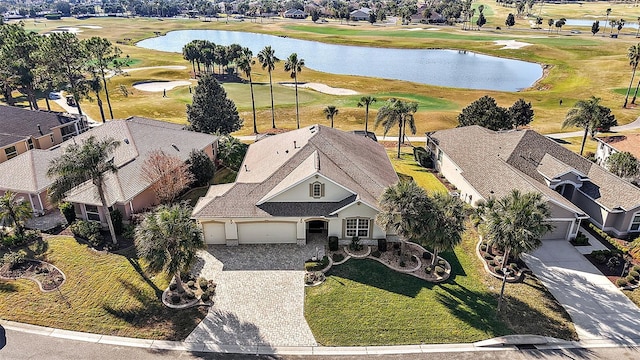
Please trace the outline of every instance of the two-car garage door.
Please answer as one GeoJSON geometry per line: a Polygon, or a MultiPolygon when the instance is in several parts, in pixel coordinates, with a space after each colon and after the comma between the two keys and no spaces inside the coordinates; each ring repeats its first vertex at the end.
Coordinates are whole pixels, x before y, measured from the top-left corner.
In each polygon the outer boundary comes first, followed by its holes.
{"type": "MultiPolygon", "coordinates": [[[[296,243],[296,222],[251,222],[249,223],[237,223],[237,232],[239,244],[258,244],[281,243],[296,243]]],[[[213,222],[203,224],[204,237],[207,244],[226,244],[225,224],[221,222],[213,222]]]]}
{"type": "Polygon", "coordinates": [[[292,222],[257,222],[255,223],[238,223],[238,239],[240,244],[258,244],[281,243],[296,243],[296,223],[292,222]]]}

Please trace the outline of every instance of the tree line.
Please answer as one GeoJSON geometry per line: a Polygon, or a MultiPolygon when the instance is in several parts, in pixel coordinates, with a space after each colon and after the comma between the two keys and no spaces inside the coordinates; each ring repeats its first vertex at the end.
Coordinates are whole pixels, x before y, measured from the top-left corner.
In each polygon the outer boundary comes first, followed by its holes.
{"type": "Polygon", "coordinates": [[[79,40],[75,34],[64,32],[56,32],[43,36],[31,31],[25,30],[23,24],[7,24],[0,26],[0,88],[6,102],[11,106],[15,105],[14,90],[25,95],[31,109],[39,110],[38,98],[44,96],[49,111],[50,109],[48,94],[53,91],[63,89],[71,93],[78,107],[78,111],[82,116],[81,101],[94,93],[100,110],[103,123],[105,118],[101,93],[104,89],[110,118],[113,119],[113,112],[107,86],[107,78],[113,73],[117,73],[128,64],[128,57],[121,57],[122,52],[107,39],[100,37],[79,40]]]}

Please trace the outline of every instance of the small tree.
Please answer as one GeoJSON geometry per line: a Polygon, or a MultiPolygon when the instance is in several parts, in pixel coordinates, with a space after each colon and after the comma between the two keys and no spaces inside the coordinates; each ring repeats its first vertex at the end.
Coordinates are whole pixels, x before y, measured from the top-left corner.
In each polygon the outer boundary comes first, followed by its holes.
{"type": "Polygon", "coordinates": [[[327,119],[330,119],[331,123],[331,128],[335,127],[334,126],[334,119],[335,115],[337,115],[339,111],[336,106],[330,105],[331,106],[327,106],[323,111],[327,119]]]}
{"type": "Polygon", "coordinates": [[[434,219],[434,225],[432,231],[425,233],[423,243],[433,249],[432,266],[433,270],[437,261],[438,254],[443,251],[452,249],[462,241],[462,234],[464,231],[464,210],[462,201],[458,197],[454,197],[448,194],[434,193],[431,197],[434,208],[432,215],[434,219]]]}
{"type": "Polygon", "coordinates": [[[515,25],[515,16],[511,13],[509,13],[506,20],[505,21],[505,25],[507,25],[510,29],[510,27],[515,25]]]}
{"type": "Polygon", "coordinates": [[[202,150],[192,150],[186,163],[189,165],[189,170],[193,176],[195,185],[198,186],[203,186],[208,184],[215,174],[215,164],[207,154],[202,150]]]}
{"type": "Polygon", "coordinates": [[[358,107],[365,107],[365,132],[368,132],[368,128],[369,110],[370,105],[376,102],[377,100],[375,97],[371,96],[362,96],[357,104],[358,107]]]}
{"type": "Polygon", "coordinates": [[[135,242],[139,257],[148,260],[150,271],[165,271],[173,276],[179,292],[184,292],[184,287],[180,276],[182,272],[188,271],[195,261],[197,249],[203,249],[205,245],[201,230],[190,218],[192,209],[188,206],[183,204],[177,204],[172,206],[162,205],[153,211],[146,214],[142,222],[135,230],[135,242]]]}
{"type": "Polygon", "coordinates": [[[16,234],[19,238],[23,238],[24,232],[24,221],[32,217],[33,213],[30,204],[22,197],[17,197],[15,193],[8,191],[0,197],[0,224],[3,224],[7,226],[14,226],[16,234]]]}
{"type": "Polygon", "coordinates": [[[533,121],[534,114],[531,103],[527,103],[524,99],[520,98],[508,109],[509,114],[513,122],[513,125],[516,130],[519,126],[523,126],[527,125],[533,121]]]}
{"type": "Polygon", "coordinates": [[[600,30],[599,21],[594,21],[591,28],[592,35],[595,36],[600,30]]]}
{"type": "Polygon", "coordinates": [[[160,150],[153,150],[144,161],[141,174],[142,178],[151,184],[151,188],[160,204],[173,203],[176,199],[182,190],[189,186],[193,179],[193,175],[189,170],[188,165],[176,156],[167,154],[160,150]]]}
{"type": "Polygon", "coordinates": [[[486,19],[483,13],[480,13],[480,14],[476,23],[477,27],[478,25],[478,30],[480,30],[480,28],[486,24],[486,19]]]}
{"type": "Polygon", "coordinates": [[[551,18],[549,19],[548,19],[547,23],[549,27],[548,33],[549,31],[550,33],[552,26],[553,26],[555,21],[553,21],[555,20],[551,18]]]}
{"type": "Polygon", "coordinates": [[[248,149],[248,145],[241,142],[237,139],[229,135],[220,139],[218,149],[218,159],[226,166],[234,171],[238,171],[244,159],[246,153],[248,149]]]}
{"type": "Polygon", "coordinates": [[[615,152],[607,158],[606,163],[608,170],[612,173],[622,178],[632,178],[638,175],[640,172],[638,161],[630,152],[615,152]]]}
{"type": "Polygon", "coordinates": [[[474,125],[479,125],[492,130],[500,130],[513,128],[513,124],[508,110],[497,105],[496,101],[491,97],[486,95],[464,108],[458,116],[459,127],[474,125]]]}
{"type": "Polygon", "coordinates": [[[187,106],[187,119],[190,124],[191,129],[198,132],[227,134],[239,130],[242,126],[243,121],[240,118],[234,102],[228,98],[225,90],[212,75],[204,75],[198,81],[193,98],[193,103],[187,106]]]}

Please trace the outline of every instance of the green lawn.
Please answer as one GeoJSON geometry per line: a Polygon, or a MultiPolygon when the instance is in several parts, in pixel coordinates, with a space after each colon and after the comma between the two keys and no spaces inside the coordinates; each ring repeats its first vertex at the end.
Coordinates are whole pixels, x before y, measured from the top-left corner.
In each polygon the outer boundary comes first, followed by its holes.
{"type": "Polygon", "coordinates": [[[172,310],[161,304],[160,295],[168,284],[168,279],[161,275],[155,276],[144,273],[136,257],[97,252],[67,236],[53,236],[30,247],[30,255],[51,262],[64,272],[66,279],[59,292],[41,293],[36,284],[29,280],[8,281],[0,280],[0,318],[32,324],[71,330],[121,336],[156,339],[183,340],[205,316],[206,312],[198,309],[180,310],[172,310]]]}
{"type": "Polygon", "coordinates": [[[379,345],[471,342],[507,334],[537,334],[571,340],[577,339],[577,335],[565,311],[536,279],[529,278],[522,284],[507,284],[505,310],[500,316],[496,315],[497,298],[500,282],[484,273],[474,251],[474,247],[477,237],[475,231],[466,231],[462,246],[442,255],[451,263],[454,275],[446,284],[434,285],[409,275],[397,273],[372,260],[351,260],[330,270],[326,282],[319,286],[306,289],[305,304],[305,316],[318,342],[327,346],[379,345]]]}
{"type": "MultiPolygon", "coordinates": [[[[209,183],[210,185],[219,184],[229,183],[234,182],[237,174],[238,173],[228,168],[224,167],[216,171],[214,176],[209,183]]],[[[182,195],[181,200],[187,200],[191,206],[195,206],[199,198],[205,196],[209,189],[209,185],[197,188],[195,188],[182,195]]]]}
{"type": "Polygon", "coordinates": [[[410,148],[402,148],[401,157],[400,161],[397,158],[397,151],[391,150],[387,151],[395,170],[400,177],[407,176],[412,177],[416,183],[430,192],[439,192],[446,193],[447,189],[446,188],[435,175],[419,165],[414,159],[412,154],[410,148]]]}

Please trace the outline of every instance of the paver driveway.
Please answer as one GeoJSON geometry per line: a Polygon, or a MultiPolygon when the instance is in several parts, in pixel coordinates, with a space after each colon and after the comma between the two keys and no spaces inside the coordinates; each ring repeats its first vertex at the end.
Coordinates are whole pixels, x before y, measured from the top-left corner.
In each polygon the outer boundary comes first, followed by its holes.
{"type": "Polygon", "coordinates": [[[312,242],[305,246],[290,244],[268,245],[243,245],[232,247],[221,245],[209,246],[208,251],[200,253],[201,260],[195,267],[196,273],[217,282],[215,304],[207,316],[186,339],[187,342],[201,342],[224,345],[248,346],[253,345],[280,346],[316,346],[316,342],[304,317],[304,260],[316,255],[316,249],[320,250],[324,247],[322,243],[312,242]]]}
{"type": "Polygon", "coordinates": [[[523,259],[535,274],[555,297],[565,308],[574,322],[579,338],[584,341],[607,340],[622,344],[640,341],[640,309],[632,302],[594,266],[568,242],[563,240],[553,240],[543,241],[543,245],[533,253],[523,255],[523,259]]]}

